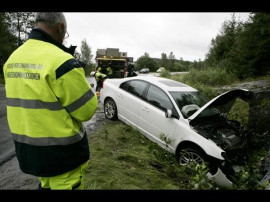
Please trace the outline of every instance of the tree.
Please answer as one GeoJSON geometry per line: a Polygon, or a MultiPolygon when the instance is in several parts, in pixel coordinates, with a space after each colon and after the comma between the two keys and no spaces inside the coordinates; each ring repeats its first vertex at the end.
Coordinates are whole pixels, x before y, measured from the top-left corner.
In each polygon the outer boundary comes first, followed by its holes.
{"type": "Polygon", "coordinates": [[[80,60],[81,58],[81,54],[76,50],[75,49],[74,56],[77,60],[80,60]]]}
{"type": "Polygon", "coordinates": [[[211,44],[210,49],[206,56],[206,63],[211,66],[218,66],[223,60],[227,60],[233,56],[232,51],[234,48],[236,39],[239,33],[239,30],[241,30],[241,23],[237,22],[234,14],[233,13],[232,18],[233,19],[224,22],[221,29],[220,34],[217,35],[216,38],[211,40],[211,44]]]}
{"type": "Polygon", "coordinates": [[[90,53],[92,53],[91,48],[88,44],[85,38],[81,43],[81,59],[84,63],[89,64],[90,64],[93,57],[94,56],[90,53]]]}
{"type": "Polygon", "coordinates": [[[223,24],[221,33],[217,37],[211,41],[211,47],[209,51],[206,56],[206,61],[207,65],[219,67],[226,67],[226,70],[233,73],[240,78],[244,78],[252,76],[258,76],[267,74],[269,72],[270,60],[270,26],[269,28],[270,20],[270,13],[252,13],[249,17],[248,21],[244,23],[238,22],[235,19],[234,14],[230,21],[225,21],[223,24]]]}
{"type": "Polygon", "coordinates": [[[154,60],[155,59],[150,58],[148,53],[145,53],[143,56],[139,57],[136,63],[136,68],[139,69],[145,68],[149,68],[150,72],[151,70],[152,72],[157,70],[158,69],[158,65],[157,64],[154,60]]]}
{"type": "Polygon", "coordinates": [[[6,13],[2,13],[1,11],[0,16],[0,45],[1,43],[0,50],[0,74],[2,74],[3,73],[2,68],[4,64],[10,55],[16,48],[16,37],[10,32],[8,23],[7,22],[7,17],[6,13]]]}
{"type": "Polygon", "coordinates": [[[161,55],[161,59],[160,66],[165,68],[168,69],[169,65],[169,63],[166,53],[162,53],[161,55]]]}
{"type": "Polygon", "coordinates": [[[250,76],[255,75],[253,76],[265,75],[270,69],[270,26],[269,28],[270,20],[270,13],[253,13],[250,17],[250,21],[244,25],[244,29],[241,33],[239,38],[238,47],[238,54],[239,66],[241,67],[238,73],[244,76],[250,76]],[[245,70],[250,71],[248,75],[245,70]]]}
{"type": "Polygon", "coordinates": [[[10,31],[17,37],[17,46],[19,46],[25,42],[28,38],[28,34],[29,34],[32,28],[34,28],[35,24],[35,16],[34,12],[8,12],[6,13],[7,17],[7,22],[9,26],[10,31]]]}
{"type": "Polygon", "coordinates": [[[81,43],[81,55],[77,54],[77,56],[79,56],[81,61],[85,63],[86,65],[84,71],[85,69],[85,74],[88,75],[92,71],[94,67],[93,68],[93,63],[91,61],[93,57],[94,56],[90,53],[92,53],[91,48],[88,44],[86,40],[85,38],[81,43]]]}
{"type": "Polygon", "coordinates": [[[173,53],[174,52],[170,52],[169,59],[169,64],[168,69],[171,71],[175,71],[176,70],[175,67],[175,57],[173,53]]]}
{"type": "Polygon", "coordinates": [[[145,52],[144,55],[146,57],[150,57],[148,52],[145,52]]]}

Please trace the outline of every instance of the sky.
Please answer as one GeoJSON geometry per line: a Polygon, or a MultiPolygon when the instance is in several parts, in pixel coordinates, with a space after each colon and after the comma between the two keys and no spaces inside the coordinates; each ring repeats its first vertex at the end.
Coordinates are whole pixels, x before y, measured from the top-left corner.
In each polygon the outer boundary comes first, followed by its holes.
{"type": "MultiPolygon", "coordinates": [[[[163,12],[129,12],[131,13],[117,12],[66,12],[65,15],[67,23],[67,29],[69,36],[64,43],[65,46],[76,45],[79,53],[81,46],[81,41],[85,39],[92,50],[93,58],[95,57],[97,49],[118,48],[120,52],[127,52],[127,57],[133,57],[135,61],[147,52],[151,58],[161,58],[161,53],[166,53],[168,57],[172,51],[176,59],[182,59],[188,61],[195,61],[204,60],[206,55],[209,50],[211,44],[211,40],[215,38],[221,32],[222,24],[226,21],[231,20],[233,13],[227,12],[163,12]]],[[[243,22],[248,19],[249,13],[245,12],[235,13],[236,18],[243,22]]]]}

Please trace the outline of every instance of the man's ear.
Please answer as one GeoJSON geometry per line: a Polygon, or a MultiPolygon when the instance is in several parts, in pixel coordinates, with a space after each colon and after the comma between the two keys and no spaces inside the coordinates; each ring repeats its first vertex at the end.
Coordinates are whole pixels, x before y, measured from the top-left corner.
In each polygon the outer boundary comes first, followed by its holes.
{"type": "Polygon", "coordinates": [[[65,31],[65,26],[63,22],[59,22],[57,25],[57,30],[59,34],[63,34],[65,31]]]}

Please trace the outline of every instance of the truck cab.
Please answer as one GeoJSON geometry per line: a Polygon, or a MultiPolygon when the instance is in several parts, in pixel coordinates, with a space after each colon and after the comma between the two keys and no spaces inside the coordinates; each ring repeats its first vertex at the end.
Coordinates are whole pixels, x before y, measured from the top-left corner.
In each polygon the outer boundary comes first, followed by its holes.
{"type": "Polygon", "coordinates": [[[123,78],[127,77],[127,68],[130,63],[133,62],[133,58],[131,57],[127,57],[127,52],[119,52],[119,49],[117,48],[109,48],[105,49],[97,49],[96,56],[96,66],[95,70],[96,72],[98,68],[101,67],[101,72],[105,74],[107,74],[107,69],[109,66],[112,70],[112,75],[108,78],[123,78]]]}
{"type": "Polygon", "coordinates": [[[126,71],[126,59],[116,58],[105,58],[101,57],[103,58],[96,58],[96,71],[100,66],[102,70],[101,71],[102,73],[107,74],[107,67],[111,67],[113,73],[111,77],[109,78],[122,78],[126,77],[127,72],[126,71]]]}

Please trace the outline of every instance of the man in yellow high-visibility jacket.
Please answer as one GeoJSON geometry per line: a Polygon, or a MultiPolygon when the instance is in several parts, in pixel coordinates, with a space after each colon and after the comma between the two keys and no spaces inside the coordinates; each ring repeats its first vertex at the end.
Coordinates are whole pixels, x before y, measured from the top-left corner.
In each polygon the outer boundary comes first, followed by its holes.
{"type": "Polygon", "coordinates": [[[106,74],[108,78],[113,78],[113,71],[111,67],[112,65],[112,63],[109,63],[108,67],[106,69],[106,74]]]}
{"type": "Polygon", "coordinates": [[[102,86],[103,81],[107,78],[107,75],[102,73],[101,67],[100,67],[98,68],[97,69],[97,70],[94,75],[96,80],[97,85],[96,88],[96,92],[99,92],[102,86]]]}
{"type": "Polygon", "coordinates": [[[65,16],[61,13],[36,13],[36,26],[31,32],[27,41],[10,55],[4,66],[4,70],[7,105],[7,114],[8,122],[14,141],[16,153],[21,170],[25,173],[40,177],[40,189],[84,189],[84,172],[90,157],[90,153],[86,131],[83,125],[83,122],[91,119],[97,108],[97,98],[86,79],[84,70],[81,65],[73,56],[75,49],[70,49],[62,45],[64,39],[67,32],[67,26],[65,16]]]}

